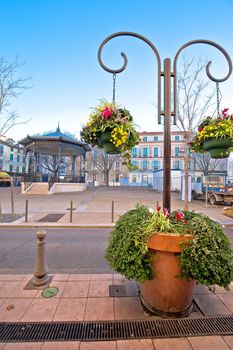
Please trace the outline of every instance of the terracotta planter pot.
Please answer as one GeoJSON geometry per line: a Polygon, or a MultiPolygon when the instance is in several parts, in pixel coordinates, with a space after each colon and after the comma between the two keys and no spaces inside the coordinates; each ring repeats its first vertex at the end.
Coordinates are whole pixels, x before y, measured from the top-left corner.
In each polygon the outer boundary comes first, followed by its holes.
{"type": "Polygon", "coordinates": [[[120,154],[121,152],[121,147],[116,147],[111,141],[110,143],[111,133],[111,128],[110,130],[106,130],[106,131],[101,133],[98,141],[101,148],[103,148],[106,153],[109,154],[120,154]]]}
{"type": "Polygon", "coordinates": [[[183,317],[189,315],[192,310],[192,301],[193,287],[195,282],[192,280],[181,279],[176,277],[180,272],[179,260],[178,258],[181,251],[180,243],[188,241],[192,239],[191,235],[180,236],[176,234],[162,233],[156,233],[149,238],[148,245],[149,250],[156,253],[151,262],[152,268],[156,273],[156,275],[153,280],[149,280],[140,284],[140,295],[143,305],[150,311],[155,314],[165,317],[183,317]]]}

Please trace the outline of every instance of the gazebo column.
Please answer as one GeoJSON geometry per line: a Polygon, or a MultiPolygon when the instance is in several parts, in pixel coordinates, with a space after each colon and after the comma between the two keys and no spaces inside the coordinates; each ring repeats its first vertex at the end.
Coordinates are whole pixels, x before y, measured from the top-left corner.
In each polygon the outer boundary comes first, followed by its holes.
{"type": "Polygon", "coordinates": [[[82,169],[82,155],[80,155],[80,160],[79,169],[79,173],[80,181],[81,183],[82,169]]]}
{"type": "Polygon", "coordinates": [[[73,184],[75,181],[74,182],[75,175],[75,167],[76,157],[78,156],[73,156],[72,159],[73,157],[72,166],[72,172],[73,184]]]}
{"type": "Polygon", "coordinates": [[[60,173],[61,159],[61,144],[59,141],[58,156],[58,169],[57,174],[58,182],[60,182],[60,173]]]}
{"type": "Polygon", "coordinates": [[[86,151],[83,155],[83,172],[84,184],[86,182],[86,178],[85,180],[86,174],[86,151]]]}
{"type": "Polygon", "coordinates": [[[25,174],[29,174],[30,172],[30,152],[27,148],[25,152],[25,174]]]}
{"type": "Polygon", "coordinates": [[[35,150],[35,145],[33,142],[33,174],[35,177],[36,169],[36,165],[35,150]]]}

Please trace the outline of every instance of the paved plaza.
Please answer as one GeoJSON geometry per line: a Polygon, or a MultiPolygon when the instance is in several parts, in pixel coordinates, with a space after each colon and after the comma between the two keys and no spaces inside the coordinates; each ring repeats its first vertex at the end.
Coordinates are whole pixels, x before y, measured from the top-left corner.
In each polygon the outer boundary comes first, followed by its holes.
{"type": "MultiPolygon", "coordinates": [[[[126,280],[119,274],[67,274],[53,274],[50,286],[59,288],[58,294],[51,298],[44,298],[41,293],[43,288],[30,287],[28,283],[32,279],[32,274],[20,274],[0,275],[0,322],[34,322],[59,321],[63,322],[80,321],[149,320],[156,320],[161,318],[150,314],[143,309],[138,294],[138,286],[135,282],[126,280]],[[123,297],[115,297],[109,296],[109,285],[124,285],[127,294],[123,297]]],[[[84,192],[52,195],[48,196],[37,195],[31,196],[21,195],[18,188],[14,188],[14,203],[15,213],[23,215],[25,208],[25,200],[28,199],[29,205],[29,214],[27,224],[24,216],[10,223],[1,223],[0,227],[20,227],[32,226],[36,229],[41,226],[54,227],[60,226],[73,227],[112,227],[112,201],[114,201],[114,221],[127,210],[134,207],[136,203],[142,203],[154,207],[162,202],[162,194],[149,189],[123,188],[97,188],[93,187],[84,192]],[[49,214],[64,214],[55,222],[38,221],[49,214]],[[70,216],[68,210],[71,200],[74,205],[73,222],[69,224],[70,216]]],[[[233,335],[223,336],[214,335],[210,336],[202,336],[177,338],[125,340],[82,342],[77,341],[63,342],[6,343],[0,343],[0,349],[31,349],[45,349],[105,350],[176,350],[226,350],[233,349],[233,335]]],[[[194,308],[189,318],[202,318],[206,316],[222,316],[233,315],[233,283],[229,292],[214,286],[212,291],[202,286],[196,286],[194,294],[194,308]]],[[[196,201],[190,204],[190,209],[202,212],[219,221],[229,226],[233,224],[233,220],[221,214],[221,207],[205,207],[204,202],[196,201]]],[[[11,213],[10,189],[0,189],[0,196],[3,213],[11,213]]],[[[183,204],[178,193],[172,193],[172,209],[183,209],[183,204]]]]}
{"type": "MultiPolygon", "coordinates": [[[[72,224],[76,226],[107,226],[111,227],[112,221],[112,203],[114,200],[114,222],[124,213],[128,210],[134,208],[137,203],[145,204],[154,209],[157,205],[162,206],[162,193],[153,190],[148,188],[122,187],[89,187],[86,191],[78,192],[62,193],[50,195],[21,195],[19,186],[14,189],[14,210],[15,214],[21,214],[22,217],[10,223],[15,226],[19,225],[34,226],[48,226],[65,225],[69,226],[70,222],[70,202],[73,201],[73,207],[72,224]],[[48,221],[42,219],[49,214],[60,214],[60,218],[52,222],[48,221]],[[26,200],[28,200],[28,222],[25,224],[25,212],[26,200]]],[[[196,200],[189,204],[189,210],[193,210],[203,213],[216,220],[222,223],[233,224],[233,219],[227,217],[221,213],[223,206],[205,206],[205,201],[196,200]]],[[[9,188],[0,188],[0,198],[3,215],[12,212],[11,203],[11,193],[9,188]]],[[[178,209],[182,210],[185,204],[181,199],[181,194],[173,192],[171,198],[171,206],[173,210],[178,209]]],[[[1,226],[5,223],[0,223],[1,226]]]]}

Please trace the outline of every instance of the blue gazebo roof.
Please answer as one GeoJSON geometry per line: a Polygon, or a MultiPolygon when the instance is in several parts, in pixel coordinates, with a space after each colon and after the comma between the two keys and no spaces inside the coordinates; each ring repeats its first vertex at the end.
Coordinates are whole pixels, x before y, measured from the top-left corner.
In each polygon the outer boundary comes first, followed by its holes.
{"type": "Polygon", "coordinates": [[[69,156],[84,155],[87,151],[91,151],[91,147],[86,143],[78,140],[74,138],[68,136],[61,132],[58,124],[56,131],[42,136],[32,136],[26,135],[28,136],[18,142],[25,147],[27,151],[31,151],[43,154],[54,155],[59,155],[57,154],[69,156]]]}
{"type": "Polygon", "coordinates": [[[58,137],[65,139],[74,141],[76,140],[72,137],[69,137],[69,136],[61,132],[60,130],[59,123],[58,126],[55,132],[49,133],[42,136],[49,137],[60,138],[58,137]]]}

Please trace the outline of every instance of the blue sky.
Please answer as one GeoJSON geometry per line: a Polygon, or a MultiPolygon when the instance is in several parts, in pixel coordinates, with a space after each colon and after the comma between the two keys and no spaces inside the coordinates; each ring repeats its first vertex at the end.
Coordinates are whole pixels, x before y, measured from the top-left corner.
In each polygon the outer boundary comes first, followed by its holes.
{"type": "MultiPolygon", "coordinates": [[[[97,60],[98,47],[108,35],[121,31],[137,32],[151,40],[158,50],[162,60],[169,56],[173,61],[175,53],[186,42],[196,39],[208,39],[216,42],[225,48],[233,60],[233,31],[232,26],[233,0],[185,0],[162,1],[150,0],[115,0],[111,1],[57,0],[0,0],[0,18],[1,48],[0,55],[10,62],[17,58],[26,62],[19,72],[20,76],[32,78],[30,84],[34,86],[12,103],[12,109],[17,109],[22,119],[32,119],[27,125],[17,126],[6,135],[18,140],[29,134],[40,133],[46,130],[54,130],[59,122],[62,131],[68,131],[79,137],[80,126],[87,121],[90,109],[98,103],[98,99],[104,98],[112,100],[112,76],[101,68],[97,60]]],[[[112,68],[118,67],[122,64],[120,52],[124,51],[128,58],[128,68],[117,76],[116,101],[130,110],[141,130],[156,130],[157,74],[157,64],[154,54],[146,44],[135,38],[121,37],[113,40],[107,44],[103,52],[104,63],[112,68]]],[[[226,74],[227,66],[220,53],[212,47],[205,45],[196,45],[185,50],[187,57],[199,56],[212,58],[213,64],[212,71],[217,77],[226,74]]],[[[221,107],[229,107],[233,113],[233,75],[219,86],[223,95],[221,107]]]]}

